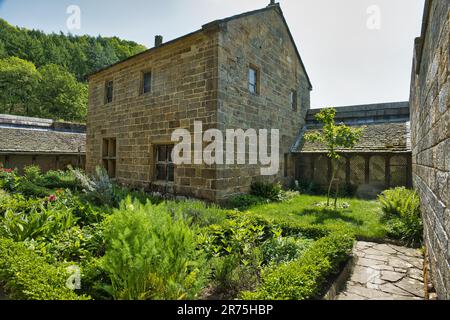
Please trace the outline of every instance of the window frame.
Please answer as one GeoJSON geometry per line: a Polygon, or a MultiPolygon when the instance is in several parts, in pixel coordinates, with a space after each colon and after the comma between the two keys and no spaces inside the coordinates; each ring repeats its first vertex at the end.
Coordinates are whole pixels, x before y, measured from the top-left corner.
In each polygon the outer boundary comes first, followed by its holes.
{"type": "Polygon", "coordinates": [[[171,154],[174,148],[174,144],[159,144],[155,146],[155,171],[154,178],[155,176],[155,181],[159,182],[170,183],[175,183],[175,165],[172,158],[171,154]],[[158,167],[163,165],[164,169],[164,179],[160,179],[159,171],[158,167]],[[161,148],[165,148],[165,154],[163,160],[160,160],[160,154],[161,148]]]}
{"type": "Polygon", "coordinates": [[[116,179],[117,175],[117,139],[114,137],[106,137],[102,139],[102,143],[101,154],[102,164],[111,179],[116,179]]]}
{"type": "Polygon", "coordinates": [[[141,73],[141,78],[140,91],[140,95],[146,95],[152,93],[153,89],[153,73],[151,69],[147,69],[149,70],[143,70],[141,73]],[[148,74],[150,74],[150,86],[149,91],[146,92],[145,89],[145,76],[148,74]]]}
{"type": "Polygon", "coordinates": [[[289,94],[289,99],[291,107],[291,109],[293,112],[297,112],[298,110],[298,91],[294,89],[292,89],[289,94]]]}
{"type": "Polygon", "coordinates": [[[260,93],[260,69],[256,66],[254,64],[250,64],[248,67],[247,74],[247,89],[250,94],[255,95],[259,95],[260,93]],[[255,73],[255,82],[254,85],[251,81],[250,74],[251,76],[251,71],[254,71],[255,73]],[[252,91],[251,87],[254,87],[254,92],[252,91]]]}
{"type": "Polygon", "coordinates": [[[113,79],[109,79],[105,81],[104,92],[104,104],[106,105],[112,103],[114,100],[114,81],[113,79]],[[109,84],[111,84],[111,99],[109,102],[108,96],[109,88],[109,84]]]}

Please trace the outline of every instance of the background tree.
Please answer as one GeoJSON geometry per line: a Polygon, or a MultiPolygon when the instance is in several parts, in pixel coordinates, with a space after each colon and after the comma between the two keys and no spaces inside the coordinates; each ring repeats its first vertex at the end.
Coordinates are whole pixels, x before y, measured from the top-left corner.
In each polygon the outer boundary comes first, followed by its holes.
{"type": "MultiPolygon", "coordinates": [[[[330,197],[332,186],[339,168],[339,160],[341,156],[339,155],[338,150],[342,148],[353,148],[360,139],[365,128],[351,128],[343,124],[337,125],[335,123],[335,118],[336,110],[333,108],[325,108],[315,116],[316,120],[323,123],[323,129],[319,132],[310,133],[305,135],[305,140],[315,143],[319,143],[325,146],[328,152],[327,155],[332,161],[332,176],[329,182],[327,197],[327,206],[330,206],[330,197]]],[[[337,209],[337,200],[339,189],[339,181],[336,182],[336,190],[334,202],[334,208],[337,209]]]]}
{"type": "Polygon", "coordinates": [[[36,99],[39,103],[40,108],[38,115],[45,118],[52,118],[57,120],[61,119],[80,122],[85,120],[87,108],[87,98],[88,92],[87,85],[78,82],[75,76],[62,67],[52,64],[50,64],[38,69],[40,76],[39,86],[36,90],[36,99]]]}
{"type": "Polygon", "coordinates": [[[4,113],[28,116],[36,113],[33,109],[36,104],[34,93],[38,85],[40,76],[33,63],[15,57],[10,57],[8,58],[0,59],[0,113],[4,113]]]}

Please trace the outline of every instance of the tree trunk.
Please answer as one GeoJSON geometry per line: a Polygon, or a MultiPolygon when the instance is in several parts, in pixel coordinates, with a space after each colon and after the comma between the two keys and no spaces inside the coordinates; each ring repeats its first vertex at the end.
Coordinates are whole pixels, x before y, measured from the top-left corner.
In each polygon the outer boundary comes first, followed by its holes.
{"type": "Polygon", "coordinates": [[[329,185],[327,196],[327,206],[328,208],[330,206],[330,202],[331,190],[335,177],[336,172],[335,168],[336,169],[333,165],[335,160],[333,158],[331,162],[332,166],[332,176],[329,185]]]}

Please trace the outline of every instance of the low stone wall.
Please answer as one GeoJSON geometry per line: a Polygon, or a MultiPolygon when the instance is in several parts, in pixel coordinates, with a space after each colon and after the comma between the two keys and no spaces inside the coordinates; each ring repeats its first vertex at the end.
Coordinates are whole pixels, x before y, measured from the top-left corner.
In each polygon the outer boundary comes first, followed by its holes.
{"type": "Polygon", "coordinates": [[[62,170],[66,169],[68,165],[77,168],[84,168],[85,160],[85,155],[39,155],[17,154],[0,154],[0,163],[6,168],[11,168],[15,169],[18,168],[19,172],[23,172],[24,167],[32,165],[38,165],[44,173],[51,170],[62,170]]]}

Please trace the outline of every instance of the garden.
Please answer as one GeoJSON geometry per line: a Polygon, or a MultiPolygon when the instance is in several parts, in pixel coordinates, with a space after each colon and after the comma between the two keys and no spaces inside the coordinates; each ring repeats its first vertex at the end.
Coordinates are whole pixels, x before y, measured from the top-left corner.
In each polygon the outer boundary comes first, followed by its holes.
{"type": "Polygon", "coordinates": [[[327,197],[309,195],[293,190],[283,190],[279,184],[253,183],[250,194],[235,196],[224,207],[191,199],[178,200],[159,194],[150,194],[125,188],[112,182],[102,168],[97,168],[95,176],[88,176],[80,169],[42,173],[38,166],[29,166],[20,176],[16,170],[0,168],[0,299],[51,300],[166,300],[247,299],[251,300],[288,299],[300,300],[320,299],[348,261],[356,239],[379,241],[395,241],[415,247],[421,247],[422,228],[417,195],[412,191],[401,188],[385,191],[377,200],[339,199],[336,207],[326,205],[327,197]]]}

